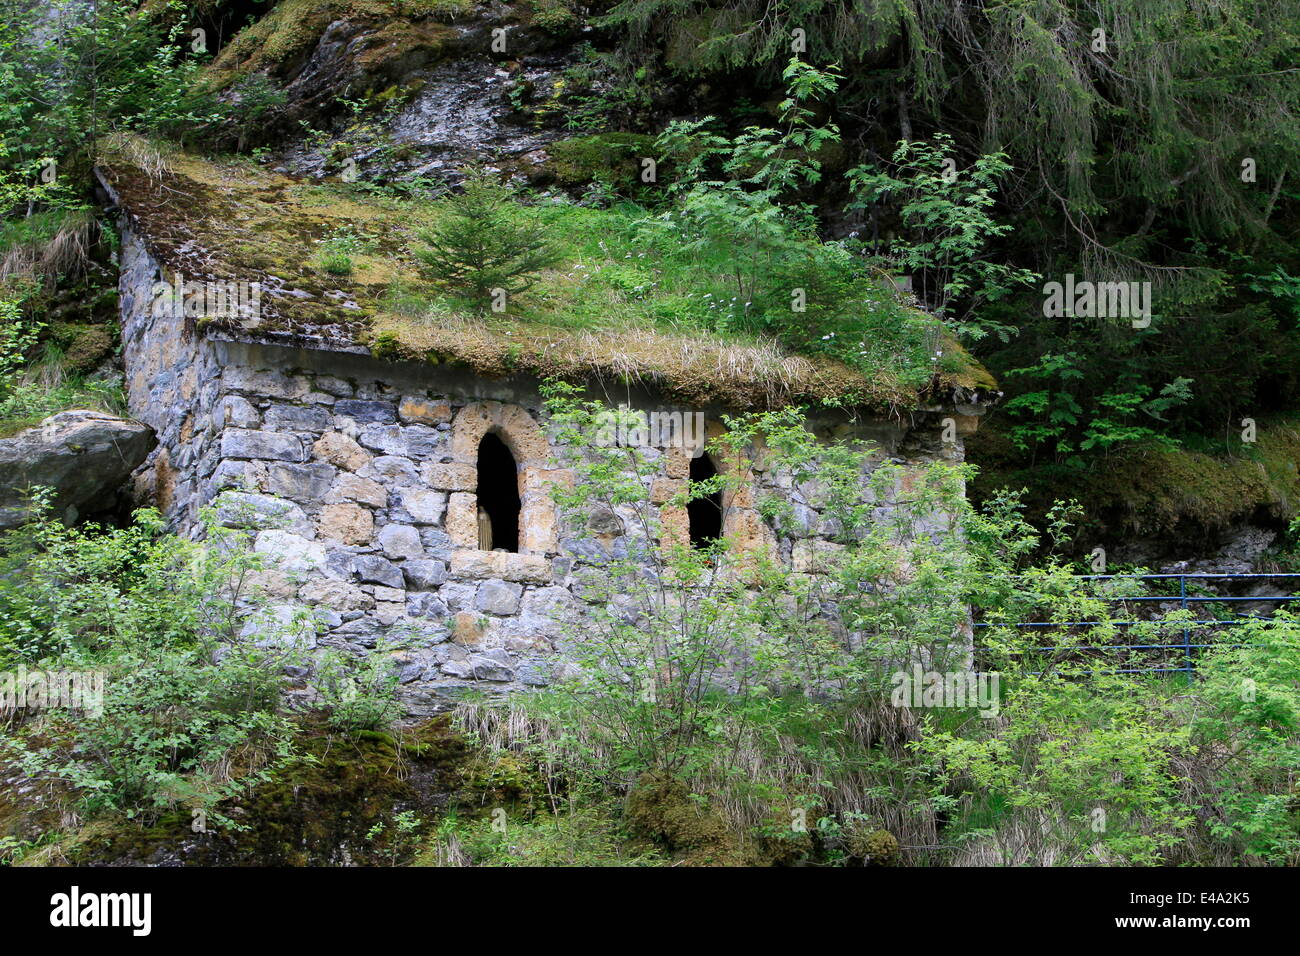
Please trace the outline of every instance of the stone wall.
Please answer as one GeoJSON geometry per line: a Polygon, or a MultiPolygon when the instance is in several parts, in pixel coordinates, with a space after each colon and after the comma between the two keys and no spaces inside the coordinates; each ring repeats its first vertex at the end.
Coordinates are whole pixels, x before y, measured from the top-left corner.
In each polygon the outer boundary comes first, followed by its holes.
{"type": "MultiPolygon", "coordinates": [[[[151,316],[147,293],[158,272],[141,244],[128,233],[123,248],[124,341],[131,410],[158,431],[160,447],[137,480],[141,495],[151,496],[179,531],[197,534],[200,508],[214,504],[220,523],[249,530],[268,564],[258,581],[275,603],[257,612],[282,622],[311,620],[295,637],[311,649],[334,647],[362,655],[390,643],[409,713],[429,713],[444,707],[467,688],[508,690],[548,684],[570,666],[557,651],[566,638],[566,624],[585,612],[583,579],[631,547],[632,514],[594,515],[579,528],[559,516],[547,488],[572,476],[553,466],[537,382],[482,379],[454,368],[384,362],[364,355],[188,335],[176,318],[151,316]],[[522,511],[519,553],[477,550],[476,460],[479,441],[488,430],[500,435],[516,458],[522,511]]],[[[812,572],[838,529],[817,508],[817,491],[783,475],[759,472],[753,488],[742,488],[728,499],[728,531],[748,546],[779,553],[798,572],[812,572]],[[799,529],[778,540],[754,508],[755,495],[775,490],[792,502],[799,529]]],[[[842,421],[819,423],[823,432],[872,439],[883,456],[960,458],[960,441],[943,446],[932,440],[937,428],[909,431],[881,420],[851,425],[842,421]]],[[[648,452],[660,465],[648,492],[664,503],[687,477],[688,457],[681,449],[648,452]]],[[[663,514],[666,535],[685,534],[685,514],[663,514]]],[[[659,408],[652,395],[639,395],[631,404],[659,408]]],[[[248,635],[263,631],[261,620],[249,620],[248,635]]],[[[705,412],[714,431],[720,409],[705,412]]]]}

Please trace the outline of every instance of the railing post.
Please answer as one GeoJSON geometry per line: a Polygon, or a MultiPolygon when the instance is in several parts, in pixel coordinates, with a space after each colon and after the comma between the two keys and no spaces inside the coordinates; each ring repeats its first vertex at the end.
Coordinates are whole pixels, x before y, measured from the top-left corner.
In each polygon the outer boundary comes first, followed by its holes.
{"type": "MultiPolygon", "coordinates": [[[[1190,626],[1184,619],[1183,632],[1186,670],[1190,678],[1193,672],[1193,665],[1190,641],[1190,626]]],[[[1186,575],[1180,575],[1180,593],[1181,607],[1184,612],[1188,609],[1186,580],[1186,575]]]]}

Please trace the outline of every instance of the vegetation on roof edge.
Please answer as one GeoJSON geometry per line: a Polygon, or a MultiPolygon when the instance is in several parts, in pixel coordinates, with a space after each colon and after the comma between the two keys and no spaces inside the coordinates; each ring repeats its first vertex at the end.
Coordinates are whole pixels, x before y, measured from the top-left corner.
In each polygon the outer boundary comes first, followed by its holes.
{"type": "Polygon", "coordinates": [[[542,227],[551,238],[555,262],[510,301],[507,314],[495,314],[461,288],[451,287],[420,262],[421,234],[453,217],[457,196],[418,200],[377,193],[360,184],[299,182],[240,157],[205,157],[120,137],[104,145],[100,165],[125,211],[159,262],[191,279],[260,281],[263,285],[260,318],[243,323],[219,317],[199,323],[238,335],[264,338],[300,337],[369,349],[379,357],[461,363],[482,374],[589,375],[648,383],[683,397],[751,406],[825,400],[879,408],[917,405],[924,396],[957,388],[993,390],[996,385],[934,318],[904,303],[888,281],[869,276],[844,248],[781,224],[772,258],[778,268],[734,259],[731,243],[667,206],[653,208],[616,198],[585,205],[556,192],[524,197],[494,185],[503,230],[513,223],[542,227]],[[796,312],[762,283],[805,290],[806,312],[796,312]]]}

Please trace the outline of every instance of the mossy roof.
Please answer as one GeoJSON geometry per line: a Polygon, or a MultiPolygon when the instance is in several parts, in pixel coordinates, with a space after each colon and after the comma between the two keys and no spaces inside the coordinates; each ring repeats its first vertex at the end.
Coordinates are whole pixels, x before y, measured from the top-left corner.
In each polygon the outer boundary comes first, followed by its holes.
{"type": "Polygon", "coordinates": [[[462,364],[487,377],[518,373],[643,384],[680,399],[744,408],[833,400],[878,410],[913,408],[957,395],[969,403],[997,388],[993,378],[954,342],[944,344],[947,354],[955,359],[924,389],[906,385],[883,370],[872,376],[827,357],[791,354],[772,341],[736,342],[701,333],[649,328],[576,328],[503,316],[446,316],[440,319],[414,319],[388,310],[385,295],[398,280],[406,293],[425,291],[411,249],[421,222],[418,204],[369,195],[353,187],[299,181],[242,158],[211,159],[179,151],[160,156],[138,140],[102,151],[99,171],[132,228],[163,267],[198,280],[261,282],[261,312],[255,319],[203,319],[199,330],[246,340],[373,354],[388,358],[462,364]],[[366,235],[367,244],[348,275],[333,275],[318,266],[320,242],[344,229],[366,235]]]}

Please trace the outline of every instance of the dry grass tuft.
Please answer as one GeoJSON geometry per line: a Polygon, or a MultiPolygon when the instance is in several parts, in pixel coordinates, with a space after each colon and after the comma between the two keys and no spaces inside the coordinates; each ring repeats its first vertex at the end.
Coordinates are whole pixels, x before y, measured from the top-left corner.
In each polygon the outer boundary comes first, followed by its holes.
{"type": "Polygon", "coordinates": [[[100,227],[92,212],[87,209],[68,213],[52,236],[41,241],[18,242],[8,247],[0,257],[0,285],[11,283],[41,283],[51,290],[60,276],[75,281],[85,277],[90,261],[90,252],[99,235],[100,227]]]}
{"type": "Polygon", "coordinates": [[[623,387],[629,384],[648,385],[690,401],[714,401],[735,406],[776,407],[795,401],[837,397],[847,401],[868,399],[882,406],[902,405],[915,395],[900,383],[881,380],[869,385],[856,373],[838,361],[789,354],[771,339],[739,344],[704,335],[634,327],[603,330],[578,329],[433,313],[423,319],[387,314],[376,317],[373,325],[375,340],[395,338],[402,357],[418,360],[434,359],[465,364],[484,375],[499,376],[522,372],[538,376],[591,377],[600,383],[623,387]]]}

